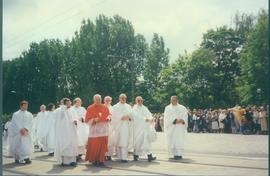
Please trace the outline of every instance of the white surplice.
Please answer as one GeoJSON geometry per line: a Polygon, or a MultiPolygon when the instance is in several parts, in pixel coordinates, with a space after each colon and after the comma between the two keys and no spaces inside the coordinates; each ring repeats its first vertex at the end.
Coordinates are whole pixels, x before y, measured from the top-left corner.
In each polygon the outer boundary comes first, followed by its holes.
{"type": "Polygon", "coordinates": [[[47,122],[46,127],[47,125],[46,134],[46,147],[48,151],[48,153],[53,153],[55,148],[55,128],[56,116],[56,112],[54,111],[47,111],[46,124],[47,122]]]}
{"type": "Polygon", "coordinates": [[[164,130],[167,136],[169,154],[175,156],[181,156],[183,155],[184,147],[185,136],[187,132],[188,120],[188,110],[184,106],[179,104],[175,105],[169,104],[171,105],[166,106],[164,114],[164,130]],[[180,119],[184,120],[185,124],[173,124],[173,123],[175,119],[180,119]]]}
{"type": "Polygon", "coordinates": [[[125,115],[129,115],[127,116],[131,117],[132,110],[131,106],[127,104],[123,104],[119,102],[120,103],[115,104],[112,109],[112,115],[110,124],[111,126],[111,133],[110,135],[111,137],[109,141],[109,148],[116,148],[117,156],[118,158],[123,160],[127,160],[128,150],[128,148],[132,141],[132,137],[131,139],[132,133],[131,122],[128,120],[121,120],[121,118],[125,115]]]}
{"type": "Polygon", "coordinates": [[[87,124],[82,122],[80,119],[83,118],[84,121],[85,119],[86,110],[85,108],[80,106],[80,107],[73,106],[72,109],[76,114],[76,116],[74,116],[74,121],[75,119],[77,121],[77,125],[76,130],[77,128],[78,142],[78,153],[81,154],[85,154],[85,149],[88,139],[89,132],[89,128],[87,124]]]}
{"type": "Polygon", "coordinates": [[[132,109],[133,121],[133,138],[134,144],[133,142],[134,150],[134,154],[136,155],[140,155],[144,152],[148,153],[146,154],[151,154],[151,144],[154,139],[152,134],[154,129],[152,122],[152,120],[153,118],[151,113],[146,106],[142,105],[141,106],[136,104],[132,109]],[[148,121],[150,122],[146,122],[146,119],[150,120],[148,121]]]}
{"type": "Polygon", "coordinates": [[[76,112],[75,112],[70,108],[65,107],[67,106],[62,106],[56,110],[55,133],[55,150],[54,155],[57,159],[58,163],[69,164],[72,162],[76,162],[76,157],[78,154],[78,146],[77,131],[76,126],[74,123],[74,116],[76,116],[76,112]]]}
{"type": "Polygon", "coordinates": [[[37,114],[36,121],[36,135],[38,142],[39,146],[45,150],[47,150],[46,145],[47,147],[46,132],[48,128],[46,121],[47,121],[46,116],[47,116],[47,112],[45,110],[44,112],[40,112],[37,114]]]}
{"type": "Polygon", "coordinates": [[[32,154],[34,150],[33,146],[31,133],[32,133],[33,120],[33,116],[30,112],[26,111],[19,110],[13,114],[9,131],[10,143],[10,149],[12,154],[17,160],[21,160],[29,158],[30,160],[32,154]],[[28,135],[26,136],[22,136],[19,131],[23,128],[24,128],[28,130],[28,135]]]}

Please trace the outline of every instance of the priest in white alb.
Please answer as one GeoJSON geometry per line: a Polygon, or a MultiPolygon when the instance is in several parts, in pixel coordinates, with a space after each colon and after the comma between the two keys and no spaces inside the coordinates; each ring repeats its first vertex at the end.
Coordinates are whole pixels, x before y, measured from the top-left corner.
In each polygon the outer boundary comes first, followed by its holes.
{"type": "Polygon", "coordinates": [[[178,100],[177,96],[172,96],[170,101],[172,101],[170,105],[166,106],[164,114],[164,130],[167,136],[168,148],[169,154],[175,157],[173,158],[177,160],[183,159],[182,158],[184,149],[184,145],[185,137],[187,132],[188,120],[188,111],[186,107],[178,103],[178,100]]]}
{"type": "Polygon", "coordinates": [[[125,94],[120,94],[119,98],[119,102],[113,106],[112,115],[110,124],[112,129],[111,130],[111,136],[110,140],[109,147],[111,150],[116,149],[117,157],[124,163],[129,162],[127,161],[128,155],[128,148],[131,142],[132,138],[131,139],[132,133],[132,125],[130,121],[131,121],[132,117],[131,118],[132,109],[130,105],[126,103],[126,98],[127,98],[125,94]]]}
{"type": "Polygon", "coordinates": [[[57,159],[58,163],[62,165],[63,166],[69,165],[70,166],[75,166],[77,165],[76,161],[76,157],[78,154],[78,139],[76,125],[76,121],[74,121],[74,116],[76,116],[76,112],[73,112],[75,111],[71,109],[71,103],[70,99],[64,97],[63,101],[64,105],[59,108],[56,112],[55,133],[55,150],[54,155],[57,159]]]}
{"type": "Polygon", "coordinates": [[[72,111],[73,109],[76,113],[76,116],[74,116],[74,121],[76,121],[77,125],[76,124],[78,139],[78,152],[77,161],[81,160],[82,155],[85,155],[85,150],[88,139],[89,129],[88,125],[85,122],[86,109],[80,105],[82,105],[82,100],[78,97],[74,99],[73,102],[72,111]]]}
{"type": "Polygon", "coordinates": [[[20,110],[19,110],[13,114],[10,127],[9,129],[10,141],[11,139],[10,148],[11,152],[15,159],[15,163],[28,164],[32,163],[31,162],[31,156],[34,150],[31,134],[32,133],[33,119],[33,115],[29,112],[27,111],[28,107],[28,102],[23,100],[20,104],[20,110]]]}
{"type": "Polygon", "coordinates": [[[143,105],[143,100],[141,96],[137,96],[135,100],[136,102],[132,109],[133,119],[133,124],[134,152],[134,161],[138,161],[140,154],[141,156],[144,151],[147,155],[148,161],[151,162],[152,160],[156,160],[156,157],[153,157],[151,148],[152,148],[151,144],[155,139],[155,130],[153,126],[153,118],[151,113],[147,107],[143,105]]]}
{"type": "Polygon", "coordinates": [[[37,115],[36,120],[36,135],[38,143],[38,145],[40,149],[40,151],[47,151],[46,144],[47,146],[46,133],[48,127],[46,121],[47,121],[46,116],[46,107],[45,105],[41,105],[40,107],[40,111],[37,115]]]}
{"type": "Polygon", "coordinates": [[[110,161],[112,160],[111,156],[113,156],[114,152],[114,148],[111,144],[112,138],[112,126],[110,122],[111,121],[111,117],[113,106],[111,105],[112,101],[112,97],[108,96],[105,96],[104,99],[104,104],[109,110],[110,114],[108,118],[109,119],[108,123],[109,127],[108,142],[108,153],[107,151],[105,155],[105,159],[106,161],[110,161]]]}
{"type": "Polygon", "coordinates": [[[47,109],[46,124],[47,128],[45,132],[46,134],[46,146],[48,153],[49,156],[54,156],[55,142],[55,123],[56,119],[55,106],[53,103],[51,103],[47,105],[47,109]]]}

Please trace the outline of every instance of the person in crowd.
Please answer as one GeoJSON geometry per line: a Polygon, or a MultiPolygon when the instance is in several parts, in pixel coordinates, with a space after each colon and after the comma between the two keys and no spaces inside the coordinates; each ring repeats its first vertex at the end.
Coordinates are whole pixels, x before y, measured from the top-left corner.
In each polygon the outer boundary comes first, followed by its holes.
{"type": "Polygon", "coordinates": [[[186,107],[178,103],[178,99],[177,96],[172,96],[171,99],[171,104],[166,106],[164,113],[164,127],[167,138],[169,155],[173,155],[174,159],[178,160],[182,159],[184,150],[184,143],[188,125],[188,111],[186,107]]]}
{"type": "Polygon", "coordinates": [[[253,107],[253,118],[254,128],[254,132],[255,134],[259,134],[261,131],[261,127],[259,117],[259,109],[257,107],[253,107]]]}
{"type": "Polygon", "coordinates": [[[30,164],[31,162],[31,156],[34,150],[31,133],[32,133],[33,125],[33,114],[26,110],[28,110],[28,102],[24,100],[20,102],[20,109],[16,112],[13,114],[9,133],[10,133],[11,147],[10,145],[11,152],[15,159],[15,163],[26,164],[30,164]]]}
{"type": "Polygon", "coordinates": [[[94,103],[87,108],[87,112],[85,117],[85,121],[89,124],[89,137],[87,147],[86,157],[85,160],[90,162],[95,166],[104,166],[105,159],[105,155],[108,150],[108,136],[109,130],[108,121],[110,121],[110,112],[108,107],[103,104],[102,105],[102,100],[101,95],[97,94],[93,96],[93,99],[94,103]]]}
{"type": "Polygon", "coordinates": [[[266,134],[268,133],[267,118],[267,113],[264,107],[262,106],[260,109],[259,116],[261,127],[262,134],[266,134]]]}
{"type": "Polygon", "coordinates": [[[212,132],[214,133],[218,133],[219,132],[219,128],[218,115],[218,111],[214,110],[216,111],[212,111],[211,116],[212,116],[211,123],[212,132]]]}
{"type": "Polygon", "coordinates": [[[51,103],[47,105],[47,111],[46,124],[47,128],[45,132],[46,139],[47,141],[46,146],[48,153],[49,156],[54,156],[55,144],[55,126],[56,115],[54,111],[55,109],[55,105],[52,103],[51,103]]]}
{"type": "Polygon", "coordinates": [[[77,115],[72,117],[74,117],[74,121],[76,121],[76,126],[78,138],[78,155],[76,159],[78,163],[78,161],[82,160],[82,155],[85,155],[85,148],[88,140],[89,128],[87,124],[85,122],[86,109],[82,106],[82,100],[78,97],[73,100],[73,105],[71,108],[76,114],[77,115]]]}
{"type": "Polygon", "coordinates": [[[155,140],[155,131],[152,126],[153,119],[152,114],[146,106],[144,106],[142,97],[141,96],[137,96],[135,100],[136,104],[134,105],[132,109],[133,121],[133,137],[134,145],[133,143],[134,152],[133,159],[134,161],[138,161],[143,152],[146,152],[148,160],[148,162],[152,162],[150,161],[155,160],[157,158],[152,156],[152,147],[151,143],[155,140]]]}
{"type": "Polygon", "coordinates": [[[37,115],[36,120],[36,133],[37,137],[36,135],[38,142],[38,144],[40,151],[47,151],[46,144],[47,146],[46,133],[46,129],[48,128],[46,124],[47,124],[46,121],[47,121],[46,116],[47,116],[46,107],[45,105],[41,105],[40,107],[40,111],[37,115]]]}
{"type": "Polygon", "coordinates": [[[76,120],[74,120],[77,114],[76,113],[72,108],[72,104],[69,98],[64,98],[63,101],[63,105],[58,108],[60,109],[56,110],[55,132],[55,150],[54,155],[56,158],[58,163],[62,165],[63,166],[69,166],[76,167],[77,165],[76,158],[78,154],[78,139],[76,125],[77,124],[76,120]]]}
{"type": "Polygon", "coordinates": [[[127,163],[128,161],[128,149],[129,147],[132,143],[132,126],[131,122],[132,118],[131,113],[132,113],[132,109],[130,105],[126,103],[127,96],[124,94],[120,94],[119,98],[119,102],[113,106],[111,121],[112,128],[112,140],[111,145],[113,145],[108,147],[114,147],[116,150],[117,155],[118,159],[120,159],[122,163],[127,163]]]}

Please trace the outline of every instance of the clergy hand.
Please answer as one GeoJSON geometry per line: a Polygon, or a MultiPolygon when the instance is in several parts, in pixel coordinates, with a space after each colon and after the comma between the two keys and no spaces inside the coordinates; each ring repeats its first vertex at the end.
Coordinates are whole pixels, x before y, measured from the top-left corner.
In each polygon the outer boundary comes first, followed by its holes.
{"type": "Polygon", "coordinates": [[[109,115],[106,119],[107,121],[111,121],[111,116],[109,115]]]}
{"type": "Polygon", "coordinates": [[[83,124],[84,123],[84,119],[82,118],[80,118],[80,120],[83,124]]]}
{"type": "Polygon", "coordinates": [[[177,119],[176,123],[179,124],[185,124],[184,120],[182,119],[177,119]]]}
{"type": "Polygon", "coordinates": [[[123,120],[129,120],[129,117],[126,115],[125,115],[120,119],[123,120]]]}
{"type": "Polygon", "coordinates": [[[27,136],[28,134],[28,130],[25,128],[23,128],[20,130],[20,134],[23,136],[27,136]]]}
{"type": "Polygon", "coordinates": [[[145,119],[145,122],[151,122],[151,120],[149,119],[145,119]]]}

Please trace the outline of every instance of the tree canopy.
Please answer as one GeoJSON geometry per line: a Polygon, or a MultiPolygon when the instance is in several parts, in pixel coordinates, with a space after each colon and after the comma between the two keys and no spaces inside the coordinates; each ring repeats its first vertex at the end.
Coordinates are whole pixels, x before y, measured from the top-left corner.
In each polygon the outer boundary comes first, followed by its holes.
{"type": "Polygon", "coordinates": [[[92,102],[92,96],[97,93],[103,96],[111,95],[115,104],[120,93],[127,93],[129,103],[133,103],[135,96],[140,95],[145,99],[145,104],[153,111],[163,111],[165,105],[169,103],[169,96],[178,95],[181,103],[192,108],[230,107],[239,104],[267,104],[267,98],[269,94],[269,75],[268,71],[269,61],[269,42],[268,13],[262,9],[257,16],[237,13],[234,18],[234,27],[222,26],[209,30],[202,35],[203,39],[199,47],[194,52],[181,54],[174,62],[169,63],[169,50],[166,46],[164,38],[155,32],[149,44],[143,35],[136,33],[131,22],[118,15],[111,17],[100,15],[93,21],[84,18],[78,31],[75,32],[71,40],[47,39],[40,42],[32,42],[29,49],[16,58],[4,61],[3,66],[3,87],[4,113],[11,113],[17,109],[20,100],[25,99],[30,102],[30,111],[37,112],[41,104],[58,103],[61,98],[66,97],[74,98],[81,97],[85,106],[92,102]]]}

